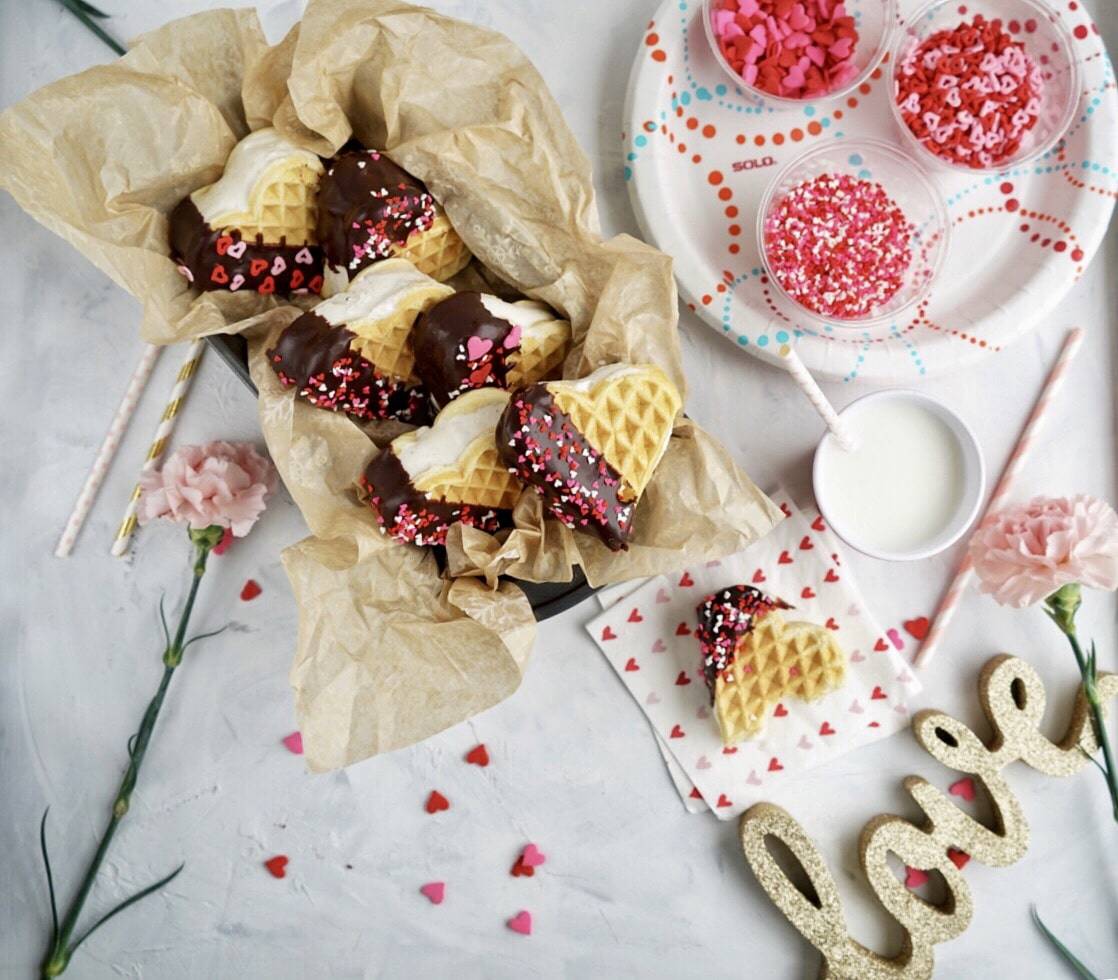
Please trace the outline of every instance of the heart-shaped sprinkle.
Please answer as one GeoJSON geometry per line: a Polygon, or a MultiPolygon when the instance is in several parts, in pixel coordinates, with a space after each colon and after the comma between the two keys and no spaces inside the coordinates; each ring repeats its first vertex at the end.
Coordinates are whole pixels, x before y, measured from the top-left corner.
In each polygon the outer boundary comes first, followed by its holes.
{"type": "Polygon", "coordinates": [[[287,263],[282,257],[277,255],[272,264],[270,271],[272,275],[277,276],[287,269],[287,263]]]}
{"type": "Polygon", "coordinates": [[[259,596],[263,592],[261,587],[254,579],[250,579],[245,582],[240,594],[241,601],[250,601],[259,596]]]}
{"type": "Polygon", "coordinates": [[[229,274],[222,265],[216,265],[211,269],[210,280],[221,285],[229,284],[229,274]]]}
{"type": "Polygon", "coordinates": [[[804,536],[801,540],[799,544],[799,550],[812,550],[814,546],[809,536],[804,536]]]}
{"type": "Polygon", "coordinates": [[[243,286],[246,280],[243,274],[237,272],[232,278],[229,284],[230,291],[237,291],[243,286]]]}
{"type": "Polygon", "coordinates": [[[519,934],[526,936],[532,934],[533,923],[531,914],[525,910],[521,910],[514,916],[508,920],[506,924],[509,929],[519,934]]]}
{"type": "Polygon", "coordinates": [[[269,295],[275,292],[276,286],[274,278],[270,275],[265,277],[257,289],[258,294],[265,295],[269,295]]]}
{"type": "Polygon", "coordinates": [[[902,625],[906,632],[918,640],[922,640],[926,638],[930,629],[930,620],[926,617],[922,616],[914,619],[904,621],[902,625]]]}
{"type": "Polygon", "coordinates": [[[220,235],[215,242],[215,250],[219,256],[223,256],[227,254],[229,248],[233,243],[233,238],[228,235],[220,235]]]}
{"type": "Polygon", "coordinates": [[[263,862],[270,874],[274,877],[280,879],[284,878],[286,874],[286,867],[289,861],[288,856],[280,854],[272,857],[263,862]]]}
{"type": "Polygon", "coordinates": [[[530,877],[534,876],[534,868],[524,863],[522,856],[519,856],[510,870],[511,877],[530,877]]]}
{"type": "Polygon", "coordinates": [[[434,814],[441,811],[449,810],[450,806],[448,799],[435,789],[430,794],[425,804],[426,811],[430,814],[434,814]]]}
{"type": "Polygon", "coordinates": [[[926,884],[929,879],[928,874],[922,870],[906,866],[906,871],[905,886],[910,889],[916,889],[926,884]]]}
{"type": "Polygon", "coordinates": [[[805,586],[801,592],[801,599],[809,600],[816,597],[816,593],[812,590],[810,586],[805,586]]]}
{"type": "Polygon", "coordinates": [[[309,248],[304,247],[294,255],[294,261],[299,264],[312,264],[314,260],[309,248]]]}
{"type": "Polygon", "coordinates": [[[953,848],[948,848],[947,853],[948,858],[952,861],[959,870],[962,870],[970,860],[970,855],[963,851],[953,848]]]}
{"type": "Polygon", "coordinates": [[[528,843],[523,850],[521,858],[524,864],[533,868],[538,867],[545,863],[547,859],[534,843],[528,843]]]}
{"type": "Polygon", "coordinates": [[[269,264],[266,259],[256,258],[251,261],[249,270],[251,276],[255,277],[260,275],[267,269],[269,264]]]}
{"type": "Polygon", "coordinates": [[[464,760],[469,764],[476,765],[483,768],[489,766],[490,760],[488,752],[484,742],[476,746],[467,753],[464,760]]]}
{"type": "Polygon", "coordinates": [[[293,290],[297,289],[304,283],[304,273],[299,269],[293,269],[289,278],[289,288],[293,290]]]}
{"type": "Polygon", "coordinates": [[[723,747],[722,754],[727,755],[732,755],[738,753],[738,749],[735,745],[734,747],[723,747]]]}
{"type": "Polygon", "coordinates": [[[899,633],[896,629],[889,629],[885,632],[887,636],[897,650],[903,650],[905,644],[899,633]]]}
{"type": "Polygon", "coordinates": [[[514,350],[520,346],[522,339],[522,328],[518,325],[514,325],[507,334],[502,345],[505,350],[514,350]]]}
{"type": "Polygon", "coordinates": [[[811,525],[812,529],[821,533],[827,530],[821,515],[817,515],[811,525]]]}
{"type": "Polygon", "coordinates": [[[701,794],[697,788],[693,786],[688,796],[693,799],[702,800],[703,798],[701,794]]]}
{"type": "Polygon", "coordinates": [[[948,790],[949,794],[961,797],[969,802],[976,798],[976,791],[974,781],[969,777],[964,777],[951,784],[948,790]]]}
{"type": "Polygon", "coordinates": [[[282,740],[282,744],[293,754],[298,755],[302,755],[304,751],[302,737],[300,731],[295,731],[286,736],[282,740]]]}
{"type": "Polygon", "coordinates": [[[798,747],[803,750],[809,750],[813,748],[813,743],[805,736],[801,736],[798,743],[798,747]]]}
{"type": "Polygon", "coordinates": [[[446,887],[445,882],[439,881],[427,883],[420,887],[419,891],[434,905],[438,905],[442,903],[445,897],[445,891],[446,887]]]}
{"type": "Polygon", "coordinates": [[[228,247],[228,255],[233,258],[238,259],[243,257],[247,248],[247,244],[243,239],[228,247]]]}
{"type": "Polygon", "coordinates": [[[851,653],[849,658],[852,663],[858,663],[862,662],[866,659],[864,655],[858,650],[856,650],[851,653]]]}
{"type": "Polygon", "coordinates": [[[468,339],[466,347],[468,360],[472,361],[479,360],[491,351],[493,347],[493,341],[489,339],[474,336],[468,339]]]}
{"type": "Polygon", "coordinates": [[[788,714],[788,710],[782,703],[778,703],[774,711],[774,717],[783,717],[788,714]]]}

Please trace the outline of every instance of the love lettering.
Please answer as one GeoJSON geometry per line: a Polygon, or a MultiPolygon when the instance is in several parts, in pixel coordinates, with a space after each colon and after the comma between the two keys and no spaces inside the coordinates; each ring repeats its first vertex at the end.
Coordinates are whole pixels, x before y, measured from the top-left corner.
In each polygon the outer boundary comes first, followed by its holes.
{"type": "MultiPolygon", "coordinates": [[[[747,862],[773,902],[806,939],[824,955],[820,976],[829,980],[911,980],[932,977],[935,945],[956,937],[968,927],[974,909],[962,871],[947,854],[950,847],[990,866],[1006,866],[1019,860],[1027,850],[1030,835],[1025,817],[1000,770],[1018,760],[1049,776],[1069,776],[1083,767],[1098,748],[1082,690],[1064,738],[1054,745],[1037,730],[1046,706],[1045,687],[1032,667],[1018,659],[1003,654],[986,663],[979,680],[980,701],[995,735],[986,745],[966,725],[938,711],[922,711],[913,718],[913,732],[923,748],[945,766],[971,775],[985,787],[994,808],[992,829],[965,814],[926,780],[910,775],[903,784],[927,817],[920,827],[892,814],[875,816],[862,829],[859,860],[878,901],[907,933],[900,954],[889,959],[867,948],[848,935],[837,887],[818,850],[801,826],[784,809],[764,802],[753,807],[741,817],[741,840],[747,862]],[[909,867],[941,872],[949,894],[943,905],[933,905],[906,888],[886,862],[891,852],[909,867]],[[766,844],[772,838],[784,843],[802,866],[814,892],[810,897],[789,879],[766,844]]],[[[1118,697],[1118,675],[1102,673],[1097,682],[1102,700],[1118,697]]]]}

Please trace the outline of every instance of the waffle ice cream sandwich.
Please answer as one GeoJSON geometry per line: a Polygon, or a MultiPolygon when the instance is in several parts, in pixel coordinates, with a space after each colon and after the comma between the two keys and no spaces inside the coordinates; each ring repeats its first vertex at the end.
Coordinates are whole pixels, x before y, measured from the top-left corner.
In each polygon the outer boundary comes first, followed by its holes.
{"type": "Polygon", "coordinates": [[[254,131],[235,146],[218,181],[192,193],[177,206],[170,216],[170,249],[184,275],[201,290],[247,291],[284,296],[300,293],[320,293],[323,283],[323,262],[316,235],[318,181],[325,167],[317,156],[290,143],[273,128],[254,131]]]}
{"type": "Polygon", "coordinates": [[[847,660],[832,631],[808,622],[787,622],[777,609],[791,609],[785,602],[769,597],[750,585],[736,585],[706,597],[697,609],[699,627],[696,631],[703,657],[703,669],[724,744],[728,746],[761,733],[773,706],[782,699],[791,696],[810,703],[843,685],[847,660]]]}
{"type": "Polygon", "coordinates": [[[509,400],[508,393],[490,387],[466,393],[438,414],[434,424],[396,438],[370,462],[359,483],[383,531],[398,540],[423,545],[444,545],[449,527],[457,521],[492,532],[505,524],[522,488],[517,480],[500,462],[495,441],[496,425],[509,400]]]}
{"type": "Polygon", "coordinates": [[[323,301],[291,323],[267,355],[282,384],[296,388],[297,395],[315,406],[345,413],[360,420],[389,419],[416,423],[426,420],[427,396],[413,370],[414,361],[408,336],[418,315],[452,293],[451,289],[426,276],[404,259],[387,260],[362,272],[345,291],[323,301]]]}
{"type": "Polygon", "coordinates": [[[421,182],[376,150],[352,149],[341,152],[330,161],[320,184],[317,233],[324,250],[327,266],[327,295],[344,288],[346,283],[368,266],[391,257],[402,257],[436,280],[445,282],[469,263],[471,255],[443,211],[421,182]]]}
{"type": "Polygon", "coordinates": [[[510,390],[545,379],[560,370],[572,337],[570,325],[544,304],[529,300],[506,302],[493,295],[477,292],[459,292],[435,305],[417,319],[412,336],[417,372],[436,406],[440,408],[464,392],[477,388],[491,386],[510,390]]]}
{"type": "Polygon", "coordinates": [[[631,533],[634,509],[667,447],[681,402],[680,394],[661,369],[652,365],[615,364],[602,367],[585,378],[532,384],[514,392],[498,429],[498,444],[505,464],[543,497],[547,511],[569,527],[597,535],[612,550],[624,550],[631,533]]]}

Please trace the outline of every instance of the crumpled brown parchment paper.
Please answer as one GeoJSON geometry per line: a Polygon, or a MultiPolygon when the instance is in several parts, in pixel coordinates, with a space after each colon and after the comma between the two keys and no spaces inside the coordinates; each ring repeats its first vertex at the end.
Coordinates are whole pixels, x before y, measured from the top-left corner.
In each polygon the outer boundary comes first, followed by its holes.
{"type": "Polygon", "coordinates": [[[394,0],[311,0],[300,24],[276,47],[266,45],[254,11],[214,11],[178,20],[144,37],[119,61],[50,84],[0,115],[0,182],[30,214],[68,241],[144,304],[143,337],[160,344],[223,331],[247,334],[265,441],[312,533],[282,556],[299,606],[300,626],[291,678],[309,767],[330,769],[415,742],[494,705],[517,689],[538,628],[528,601],[513,580],[568,581],[577,563],[595,585],[666,571],[738,551],[781,519],[779,511],[707,434],[685,418],[678,421],[668,451],[638,508],[631,550],[615,555],[595,540],[544,519],[538,496],[526,491],[514,514],[516,528],[495,537],[467,527],[452,531],[445,574],[432,553],[385,539],[352,487],[385,433],[296,401],[277,381],[262,352],[312,298],[291,302],[247,294],[195,293],[178,274],[167,250],[167,214],[184,195],[218,178],[231,147],[250,130],[270,125],[326,157],[351,137],[383,150],[426,182],[480,263],[520,292],[548,303],[571,319],[575,342],[564,372],[573,378],[612,361],[655,362],[684,390],[671,259],[627,235],[603,242],[599,236],[590,169],[539,74],[511,42],[494,32],[394,0]]]}

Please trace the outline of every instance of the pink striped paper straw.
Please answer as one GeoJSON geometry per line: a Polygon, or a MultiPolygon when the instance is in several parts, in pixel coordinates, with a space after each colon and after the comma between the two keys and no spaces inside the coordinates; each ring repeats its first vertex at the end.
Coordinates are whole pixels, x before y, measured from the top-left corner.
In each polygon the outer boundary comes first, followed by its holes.
{"type": "MultiPolygon", "coordinates": [[[[1006,499],[1012,492],[1019,473],[1035,441],[1037,433],[1051,403],[1058,394],[1072,361],[1080,349],[1084,335],[1083,328],[1075,328],[1067,335],[1060,354],[1043,387],[1031,414],[991,496],[979,527],[984,524],[1001,509],[1006,499]]],[[[936,612],[931,629],[914,660],[914,666],[923,667],[930,662],[956,610],[960,600],[973,578],[973,566],[967,551],[936,612]]]]}
{"type": "Polygon", "coordinates": [[[128,382],[125,392],[118,406],[60,537],[54,553],[56,557],[67,557],[71,552],[77,537],[86,519],[144,389],[150,377],[161,348],[151,344],[146,344],[128,382]]]}

